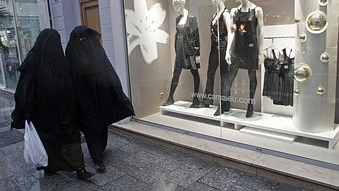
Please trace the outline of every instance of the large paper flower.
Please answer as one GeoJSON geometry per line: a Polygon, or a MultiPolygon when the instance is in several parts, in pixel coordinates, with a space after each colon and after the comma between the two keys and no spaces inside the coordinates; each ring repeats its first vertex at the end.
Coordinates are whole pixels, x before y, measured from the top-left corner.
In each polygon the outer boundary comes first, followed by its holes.
{"type": "Polygon", "coordinates": [[[160,3],[154,4],[148,11],[146,0],[134,0],[134,11],[129,9],[125,9],[126,23],[127,36],[128,44],[128,48],[129,56],[133,49],[140,45],[141,51],[144,58],[147,63],[150,64],[158,58],[157,42],[167,44],[169,41],[169,34],[162,30],[158,29],[162,24],[166,16],[166,11],[162,7],[160,3]]]}

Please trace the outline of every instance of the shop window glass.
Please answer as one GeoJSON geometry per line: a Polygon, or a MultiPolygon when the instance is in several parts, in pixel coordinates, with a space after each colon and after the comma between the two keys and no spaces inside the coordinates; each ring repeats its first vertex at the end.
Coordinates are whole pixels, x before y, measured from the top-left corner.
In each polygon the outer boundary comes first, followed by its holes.
{"type": "Polygon", "coordinates": [[[286,141],[295,141],[306,140],[313,143],[319,141],[319,146],[333,148],[338,129],[334,121],[334,105],[330,106],[328,100],[334,101],[335,84],[328,84],[328,81],[334,82],[336,57],[337,52],[327,47],[337,47],[337,34],[327,36],[334,39],[326,41],[326,33],[339,30],[337,21],[330,25],[330,18],[337,18],[334,11],[329,11],[332,6],[324,1],[310,3],[306,0],[297,1],[261,0],[251,0],[248,10],[239,9],[240,1],[204,0],[176,0],[174,4],[172,0],[124,0],[130,78],[132,99],[136,114],[136,118],[140,120],[171,127],[181,130],[219,138],[227,137],[225,129],[229,129],[262,136],[269,136],[286,141]],[[213,28],[214,17],[223,11],[220,1],[225,3],[232,25],[230,29],[233,35],[230,59],[231,65],[224,65],[228,48],[223,42],[231,40],[225,36],[224,23],[220,22],[218,26],[213,28]],[[258,48],[255,40],[245,35],[258,37],[258,20],[251,21],[262,17],[263,30],[262,43],[258,48]],[[179,9],[183,5],[196,23],[192,25],[182,22],[180,15],[186,13],[179,9]],[[254,62],[259,58],[260,65],[249,68],[242,66],[242,62],[248,62],[248,59],[254,62]],[[330,132],[328,137],[317,136],[313,138],[309,133],[325,132],[330,132]],[[194,29],[198,30],[198,46],[194,37],[194,29]],[[186,26],[190,33],[180,33],[186,26]],[[314,110],[310,108],[331,108],[328,110],[314,110]],[[319,115],[324,115],[327,121],[319,120],[319,115]],[[195,106],[196,97],[199,101],[199,106],[195,106]],[[314,117],[307,116],[309,111],[314,117]],[[196,56],[197,46],[200,52],[196,56]],[[198,55],[200,63],[196,61],[198,55]],[[332,16],[325,15],[330,12],[332,16]],[[257,47],[259,52],[254,52],[257,47]]]}
{"type": "Polygon", "coordinates": [[[1,73],[0,86],[3,86],[8,89],[15,90],[17,82],[19,75],[18,68],[28,52],[32,47],[36,38],[38,35],[41,27],[48,27],[48,12],[47,1],[29,0],[0,0],[0,6],[5,7],[8,12],[12,15],[12,18],[2,25],[0,29],[0,32],[2,43],[6,45],[9,49],[9,53],[1,53],[1,59],[2,63],[1,69],[2,69],[1,73]]]}

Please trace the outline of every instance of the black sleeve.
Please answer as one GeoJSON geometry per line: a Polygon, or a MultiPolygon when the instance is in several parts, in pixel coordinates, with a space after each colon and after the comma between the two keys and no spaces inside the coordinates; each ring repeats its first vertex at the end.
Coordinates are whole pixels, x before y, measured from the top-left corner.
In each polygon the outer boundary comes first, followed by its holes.
{"type": "Polygon", "coordinates": [[[31,121],[36,107],[36,102],[34,94],[34,87],[35,89],[33,73],[25,72],[24,72],[20,74],[20,75],[17,86],[14,96],[15,102],[15,107],[11,115],[12,119],[11,128],[23,129],[25,125],[24,122],[26,119],[31,121]]]}
{"type": "Polygon", "coordinates": [[[200,42],[199,31],[197,19],[196,17],[192,17],[191,20],[191,24],[190,22],[192,33],[194,35],[192,35],[194,38],[194,42],[195,42],[194,46],[196,50],[196,54],[194,55],[199,56],[200,56],[200,42]]]}

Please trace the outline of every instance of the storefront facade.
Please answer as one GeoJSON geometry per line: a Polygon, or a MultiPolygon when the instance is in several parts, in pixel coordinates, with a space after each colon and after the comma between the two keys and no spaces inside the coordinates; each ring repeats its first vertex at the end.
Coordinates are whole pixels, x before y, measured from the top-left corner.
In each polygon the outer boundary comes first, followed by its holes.
{"type": "Polygon", "coordinates": [[[338,2],[329,0],[299,1],[255,0],[249,1],[249,8],[255,10],[254,19],[262,19],[263,25],[260,29],[263,37],[259,37],[258,20],[254,21],[254,29],[246,28],[252,18],[244,21],[234,12],[248,12],[238,8],[247,1],[212,1],[198,0],[174,1],[124,0],[127,45],[131,96],[136,112],[138,122],[163,128],[202,138],[231,143],[239,146],[272,153],[291,158],[303,158],[307,161],[338,169],[338,160],[333,155],[319,156],[318,149],[337,154],[336,147],[339,137],[339,129],[337,125],[337,85],[338,2]],[[249,55],[256,45],[244,36],[257,29],[256,40],[261,42],[257,49],[265,56],[256,69],[234,66],[244,53],[238,50],[244,44],[249,55]],[[226,23],[219,19],[219,25],[212,23],[216,15],[230,15],[233,24],[226,33],[235,35],[231,40],[225,35],[226,23]],[[194,17],[196,23],[191,25],[191,19],[180,25],[181,20],[187,12],[189,16],[194,17]],[[192,41],[197,51],[193,54],[185,52],[190,45],[187,41],[192,41]],[[229,49],[233,54],[231,63],[225,62],[229,49]],[[224,41],[230,41],[234,44],[228,49],[224,41]],[[256,8],[262,9],[262,17],[256,14],[261,14],[256,8]],[[187,68],[185,61],[191,64],[187,68]],[[248,110],[252,106],[254,113],[248,110]],[[230,87],[223,87],[227,82],[230,87]],[[195,61],[198,56],[201,62],[195,61]],[[199,36],[192,40],[191,36],[199,36]],[[179,43],[184,44],[181,49],[179,43]],[[240,21],[244,24],[242,29],[240,21]]]}
{"type": "Polygon", "coordinates": [[[1,53],[0,65],[0,87],[11,91],[15,90],[17,82],[19,75],[17,69],[30,49],[31,49],[34,42],[39,33],[41,28],[45,28],[50,26],[49,15],[47,1],[39,0],[0,0],[0,7],[5,8],[3,9],[12,16],[4,21],[2,21],[0,30],[1,40],[2,44],[8,47],[8,52],[1,53]]]}
{"type": "MultiPolygon", "coordinates": [[[[232,64],[224,66],[227,48],[220,42],[231,39],[236,44],[241,42],[241,36],[230,38],[223,36],[227,28],[220,18],[217,25],[211,25],[215,15],[222,12],[238,18],[232,11],[241,4],[237,1],[225,1],[226,12],[217,1],[195,0],[186,0],[184,6],[196,24],[183,24],[179,27],[181,13],[169,0],[97,0],[102,43],[111,62],[119,75],[125,92],[132,100],[136,115],[117,124],[119,126],[133,132],[134,128],[128,124],[140,124],[155,128],[159,131],[174,132],[201,140],[210,140],[222,149],[222,145],[231,145],[281,157],[304,162],[339,171],[338,150],[337,144],[339,137],[337,100],[338,94],[338,69],[337,65],[338,47],[338,12],[339,2],[335,0],[290,0],[286,1],[272,0],[251,0],[250,8],[256,10],[250,18],[262,19],[262,25],[255,21],[252,30],[261,25],[261,46],[258,46],[258,52],[265,55],[256,68],[248,69],[230,70],[232,64]],[[182,56],[179,39],[190,33],[181,36],[175,33],[184,27],[196,32],[195,49],[200,53],[193,56],[195,67],[191,65],[187,69],[181,66],[180,70],[174,70],[180,61],[178,54],[182,56]],[[230,75],[235,75],[227,90],[223,89],[224,79],[229,80],[230,75]],[[206,89],[212,76],[212,91],[206,89]],[[168,102],[173,86],[173,102],[168,102]],[[230,105],[229,109],[223,107],[227,100],[230,105]],[[253,105],[253,112],[249,112],[249,104],[253,105]],[[218,113],[218,106],[224,112],[218,113]],[[204,100],[209,100],[209,104],[204,104],[204,100]],[[263,12],[259,15],[258,6],[263,12]],[[208,76],[212,70],[215,66],[214,72],[208,76]],[[217,44],[213,48],[212,41],[217,44]],[[200,103],[194,105],[196,99],[200,103]],[[219,71],[226,68],[227,72],[219,71]]],[[[83,14],[81,4],[88,1],[49,0],[52,27],[60,32],[65,47],[72,29],[83,22],[83,14]]],[[[227,34],[244,34],[255,31],[241,28],[241,23],[236,27],[230,26],[227,34]]],[[[150,135],[164,140],[170,135],[158,133],[157,135],[150,135]]],[[[175,137],[173,142],[180,144],[180,137],[175,137]]],[[[247,43],[247,47],[253,48],[254,43],[247,43]]],[[[189,141],[186,146],[190,148],[189,141]]],[[[138,133],[142,133],[139,127],[138,133]]]]}

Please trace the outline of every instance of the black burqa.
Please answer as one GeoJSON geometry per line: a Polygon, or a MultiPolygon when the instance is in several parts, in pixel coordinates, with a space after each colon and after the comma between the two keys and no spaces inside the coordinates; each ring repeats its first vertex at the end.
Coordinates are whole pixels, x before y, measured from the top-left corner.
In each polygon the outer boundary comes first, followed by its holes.
{"type": "Polygon", "coordinates": [[[53,29],[43,29],[39,34],[32,49],[30,50],[22,64],[19,68],[20,76],[15,94],[15,108],[12,114],[13,121],[12,128],[24,128],[24,120],[32,121],[46,149],[49,159],[48,167],[55,171],[60,170],[74,170],[80,166],[84,165],[83,157],[80,145],[80,135],[79,126],[76,113],[76,107],[74,87],[70,73],[70,69],[63,51],[59,33],[53,29]],[[66,154],[72,146],[71,153],[66,154]]]}
{"type": "Polygon", "coordinates": [[[77,26],[72,30],[66,49],[66,56],[71,66],[71,73],[73,74],[76,85],[76,94],[79,112],[79,118],[81,125],[81,129],[84,133],[85,138],[93,161],[96,164],[103,162],[103,152],[106,148],[107,142],[107,137],[108,125],[134,115],[134,112],[132,104],[129,98],[124,94],[120,80],[117,74],[111,64],[103,48],[100,43],[100,33],[85,26],[77,26]]]}

